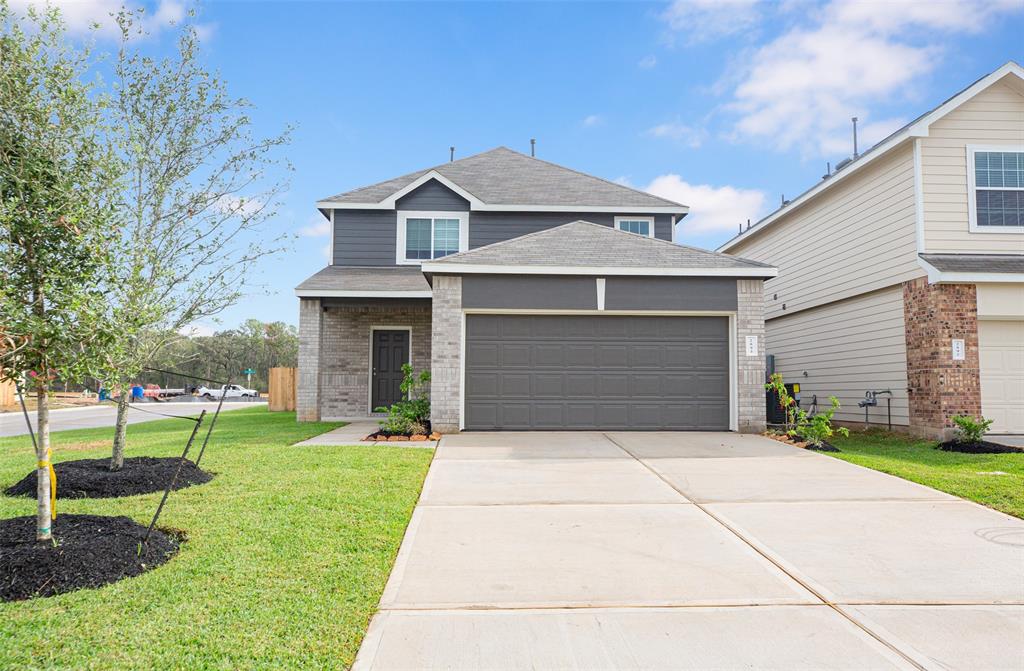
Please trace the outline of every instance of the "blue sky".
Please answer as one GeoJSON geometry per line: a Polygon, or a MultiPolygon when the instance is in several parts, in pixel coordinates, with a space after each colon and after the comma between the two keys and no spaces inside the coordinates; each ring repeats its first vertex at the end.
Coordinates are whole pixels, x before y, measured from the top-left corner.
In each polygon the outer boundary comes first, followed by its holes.
{"type": "MultiPolygon", "coordinates": [[[[1024,61],[1024,2],[972,1],[914,3],[701,1],[673,3],[278,3],[208,2],[198,6],[206,61],[228,81],[232,93],[252,100],[257,129],[268,136],[294,123],[294,141],[285,153],[295,168],[284,204],[267,233],[296,233],[293,250],[265,261],[258,278],[267,293],[253,295],[222,315],[222,326],[231,327],[248,317],[297,323],[294,285],[326,264],[327,231],[313,206],[318,198],[446,161],[450,144],[461,157],[502,145],[526,152],[533,136],[541,158],[666,196],[690,205],[692,214],[677,228],[677,241],[713,248],[732,235],[740,221],[759,218],[821,178],[828,160],[833,164],[851,153],[850,116],[860,117],[862,149],[1008,60],[1024,61]]],[[[157,0],[147,5],[153,13],[151,48],[163,49],[171,38],[165,24],[182,15],[177,0],[157,0]]],[[[73,30],[105,17],[115,0],[81,0],[65,7],[73,30]]]]}

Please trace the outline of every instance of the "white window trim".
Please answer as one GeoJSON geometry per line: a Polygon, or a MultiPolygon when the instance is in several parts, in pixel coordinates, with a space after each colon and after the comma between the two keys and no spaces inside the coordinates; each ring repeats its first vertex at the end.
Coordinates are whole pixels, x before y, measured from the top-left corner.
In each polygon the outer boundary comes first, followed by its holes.
{"type": "MultiPolygon", "coordinates": [[[[425,261],[430,261],[435,259],[406,259],[406,223],[409,218],[450,219],[459,219],[459,247],[458,252],[468,251],[469,223],[469,217],[468,212],[456,211],[421,211],[399,210],[397,214],[396,253],[396,265],[420,265],[425,261]]],[[[434,227],[432,222],[431,229],[431,253],[433,253],[434,239],[434,227]]]]}
{"type": "Polygon", "coordinates": [[[655,218],[647,216],[614,216],[614,227],[618,230],[622,230],[620,223],[626,221],[645,221],[649,224],[647,237],[655,237],[654,233],[655,231],[655,218]]]}
{"type": "MultiPolygon", "coordinates": [[[[968,205],[969,229],[970,233],[993,234],[1007,233],[1012,234],[1024,234],[1024,226],[979,226],[977,222],[976,199],[975,152],[1017,152],[1024,153],[1024,145],[968,145],[966,147],[966,157],[968,188],[968,205]]],[[[1016,187],[992,190],[1024,190],[1024,188],[1016,187]]]]}

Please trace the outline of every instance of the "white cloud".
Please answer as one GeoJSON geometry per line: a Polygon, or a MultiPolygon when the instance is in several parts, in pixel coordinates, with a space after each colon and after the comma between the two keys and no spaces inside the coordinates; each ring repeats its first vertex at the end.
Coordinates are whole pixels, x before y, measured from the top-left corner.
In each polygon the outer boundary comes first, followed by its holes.
{"type": "MultiPolygon", "coordinates": [[[[100,37],[111,39],[118,38],[120,33],[113,16],[123,8],[133,11],[141,7],[146,9],[140,28],[150,35],[156,35],[164,30],[180,24],[188,19],[188,5],[180,0],[159,0],[154,7],[152,3],[134,3],[121,0],[51,0],[51,4],[59,9],[69,32],[73,34],[88,34],[93,28],[94,24],[98,24],[97,33],[100,37]]],[[[39,9],[44,8],[48,2],[44,0],[9,0],[12,7],[22,11],[31,5],[39,9]]],[[[194,24],[201,39],[208,39],[213,35],[213,24],[194,24]]]]}
{"type": "Polygon", "coordinates": [[[661,15],[662,20],[668,24],[671,30],[685,35],[687,41],[691,43],[705,42],[747,31],[757,23],[760,17],[759,4],[758,0],[675,0],[661,15]]]}
{"type": "Polygon", "coordinates": [[[587,128],[596,127],[602,125],[604,121],[602,117],[593,113],[592,115],[589,115],[582,120],[582,125],[587,128]]]}
{"type": "Polygon", "coordinates": [[[257,198],[249,198],[224,195],[217,199],[213,207],[222,213],[243,216],[252,216],[260,212],[267,204],[262,200],[257,198]]]}
{"type": "Polygon", "coordinates": [[[700,147],[707,135],[705,130],[701,128],[697,128],[677,121],[673,121],[660,124],[648,129],[647,134],[653,137],[668,139],[681,143],[691,148],[695,148],[700,147]]]}
{"type": "Polygon", "coordinates": [[[688,206],[690,211],[680,222],[683,231],[690,234],[736,232],[740,224],[750,220],[756,221],[766,211],[766,196],[762,191],[725,186],[717,187],[705,184],[689,184],[676,174],[667,174],[655,178],[644,190],[651,194],[672,200],[688,206]]]}
{"type": "Polygon", "coordinates": [[[331,222],[318,213],[311,216],[306,226],[299,229],[299,235],[305,237],[323,237],[331,234],[331,222]]]}
{"type": "Polygon", "coordinates": [[[810,23],[796,26],[750,54],[740,69],[728,108],[738,115],[732,133],[733,139],[760,141],[781,150],[798,149],[805,155],[825,153],[851,153],[850,118],[857,115],[863,124],[861,148],[897,129],[903,119],[872,119],[871,108],[902,96],[912,95],[919,80],[941,65],[945,41],[951,33],[978,32],[998,13],[1024,8],[1020,1],[952,0],[945,2],[888,3],[835,0],[813,15],[810,23]]]}
{"type": "Polygon", "coordinates": [[[652,69],[657,65],[658,61],[656,55],[647,55],[639,61],[637,65],[642,69],[652,69]]]}
{"type": "Polygon", "coordinates": [[[321,249],[322,254],[328,263],[331,263],[333,260],[333,249],[331,243],[326,243],[321,249]]]}
{"type": "Polygon", "coordinates": [[[214,327],[206,324],[198,323],[193,323],[181,327],[178,331],[179,334],[186,337],[208,337],[213,335],[215,331],[214,327]]]}

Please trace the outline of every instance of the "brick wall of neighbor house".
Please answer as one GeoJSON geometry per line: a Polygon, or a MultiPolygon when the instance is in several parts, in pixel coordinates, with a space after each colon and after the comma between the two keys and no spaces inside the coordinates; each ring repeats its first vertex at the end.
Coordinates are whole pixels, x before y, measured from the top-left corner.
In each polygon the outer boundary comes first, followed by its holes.
{"type": "Polygon", "coordinates": [[[909,396],[910,428],[913,432],[938,438],[948,438],[952,431],[951,416],[958,414],[981,415],[980,372],[978,343],[976,286],[972,284],[928,284],[926,277],[903,283],[909,396]],[[965,360],[955,362],[952,357],[952,339],[964,339],[966,347],[965,360]]]}
{"type": "Polygon", "coordinates": [[[460,389],[461,383],[462,328],[462,278],[454,276],[438,276],[433,277],[433,313],[432,328],[433,336],[431,398],[431,423],[434,430],[444,433],[459,432],[461,405],[460,389]]]}
{"type": "Polygon", "coordinates": [[[299,309],[299,340],[296,408],[298,421],[320,421],[319,393],[320,339],[322,323],[321,303],[319,299],[301,298],[299,309]]]}
{"type": "Polygon", "coordinates": [[[765,375],[765,338],[763,280],[737,280],[737,341],[736,345],[737,361],[738,405],[737,411],[739,432],[759,433],[766,429],[766,409],[764,385],[765,375]],[[746,336],[758,336],[758,352],[756,356],[746,356],[746,336]]]}
{"type": "Polygon", "coordinates": [[[431,362],[431,312],[429,307],[395,306],[379,305],[327,306],[323,313],[320,364],[320,409],[323,420],[366,416],[370,411],[370,360],[371,356],[370,327],[411,327],[411,362],[416,373],[429,369],[431,362]]]}

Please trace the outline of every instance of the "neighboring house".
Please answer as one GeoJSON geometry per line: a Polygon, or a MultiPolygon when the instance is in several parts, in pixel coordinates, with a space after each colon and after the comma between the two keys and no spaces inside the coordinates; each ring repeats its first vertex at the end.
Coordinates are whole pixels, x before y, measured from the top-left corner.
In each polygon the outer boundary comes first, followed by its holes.
{"type": "MultiPolygon", "coordinates": [[[[780,274],[765,284],[767,350],[788,382],[801,382],[804,406],[816,395],[819,407],[835,394],[843,405],[839,419],[863,422],[864,410],[856,406],[868,390],[891,389],[893,424],[926,435],[948,435],[954,413],[982,414],[994,420],[993,432],[1024,432],[1024,69],[1011,61],[890,136],[717,250],[774,263],[780,274]]],[[[868,407],[870,423],[885,424],[887,407],[884,395],[876,407],[868,407]]]]}
{"type": "Polygon", "coordinates": [[[685,206],[506,149],[497,149],[335,196],[317,204],[333,226],[333,262],[296,288],[300,301],[299,420],[364,417],[400,398],[401,364],[431,370],[432,424],[436,430],[487,429],[652,429],[761,430],[764,425],[763,279],[776,275],[774,267],[672,243],[675,222],[688,211],[685,206]]]}

